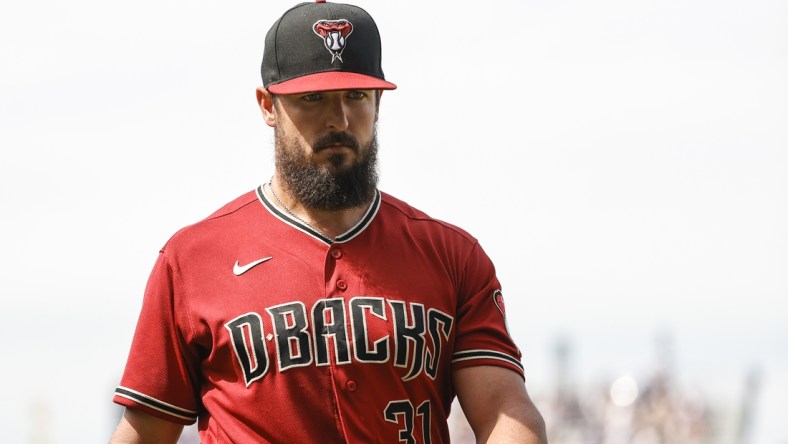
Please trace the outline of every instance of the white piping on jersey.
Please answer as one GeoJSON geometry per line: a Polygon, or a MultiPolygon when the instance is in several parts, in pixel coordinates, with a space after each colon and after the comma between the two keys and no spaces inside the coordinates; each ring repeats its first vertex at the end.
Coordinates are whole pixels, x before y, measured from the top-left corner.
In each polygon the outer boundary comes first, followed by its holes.
{"type": "Polygon", "coordinates": [[[516,366],[522,371],[524,367],[518,359],[502,352],[494,350],[475,349],[477,350],[473,350],[457,351],[453,353],[452,362],[457,362],[478,359],[490,359],[504,361],[516,366]]]}
{"type": "Polygon", "coordinates": [[[165,402],[139,392],[123,386],[118,386],[115,391],[115,395],[131,400],[135,402],[166,414],[187,420],[193,420],[197,418],[198,412],[182,408],[165,402]]]}
{"type": "Polygon", "coordinates": [[[271,202],[265,194],[262,185],[256,189],[257,198],[269,212],[275,217],[285,223],[310,236],[315,238],[328,245],[335,243],[342,243],[350,241],[364,231],[367,227],[374,219],[380,207],[381,201],[381,195],[379,190],[375,190],[375,196],[361,219],[352,227],[344,233],[338,236],[333,240],[318,232],[287,214],[279,210],[279,208],[271,202]]]}

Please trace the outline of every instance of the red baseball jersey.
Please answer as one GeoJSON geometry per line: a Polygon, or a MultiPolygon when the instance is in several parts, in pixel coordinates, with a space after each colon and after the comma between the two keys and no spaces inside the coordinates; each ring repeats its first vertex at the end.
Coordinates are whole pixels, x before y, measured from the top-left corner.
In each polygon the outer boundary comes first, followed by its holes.
{"type": "Polygon", "coordinates": [[[457,227],[434,219],[388,195],[379,192],[360,223],[333,241],[276,208],[260,188],[235,200],[206,219],[175,234],[162,249],[149,280],[125,372],[113,401],[177,423],[190,424],[199,419],[199,432],[202,442],[388,442],[437,443],[450,441],[447,420],[453,398],[452,370],[477,365],[502,366],[523,375],[520,353],[507,332],[499,284],[492,263],[474,238],[457,227]]]}

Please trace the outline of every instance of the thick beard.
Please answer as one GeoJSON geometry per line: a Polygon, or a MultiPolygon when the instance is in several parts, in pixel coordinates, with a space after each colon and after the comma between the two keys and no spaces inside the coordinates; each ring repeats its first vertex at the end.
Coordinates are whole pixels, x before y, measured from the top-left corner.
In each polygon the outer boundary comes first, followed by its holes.
{"type": "Polygon", "coordinates": [[[331,160],[332,167],[321,167],[315,164],[311,154],[304,155],[304,148],[299,142],[289,140],[277,126],[275,130],[275,147],[276,166],[284,181],[284,185],[294,198],[307,208],[328,211],[335,211],[358,207],[370,203],[376,192],[378,179],[377,166],[377,144],[376,131],[366,147],[356,147],[357,159],[348,167],[338,169],[337,165],[341,164],[342,154],[331,160]]]}

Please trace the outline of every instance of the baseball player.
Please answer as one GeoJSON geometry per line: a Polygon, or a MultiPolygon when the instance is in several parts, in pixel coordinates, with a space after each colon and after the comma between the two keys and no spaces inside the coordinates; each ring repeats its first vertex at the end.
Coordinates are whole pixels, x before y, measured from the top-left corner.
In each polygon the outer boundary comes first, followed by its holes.
{"type": "Polygon", "coordinates": [[[438,220],[377,189],[375,130],[382,90],[396,89],[382,74],[380,36],[372,18],[360,7],[318,1],[296,5],[277,20],[266,36],[262,67],[263,87],[256,92],[265,122],[274,129],[276,169],[273,178],[216,211],[213,215],[176,233],[162,248],[150,277],[125,371],[113,400],[127,408],[111,442],[176,442],[183,426],[197,421],[202,442],[279,443],[440,443],[449,441],[447,418],[456,395],[479,442],[546,442],[543,420],[527,395],[520,352],[508,334],[501,288],[492,263],[476,240],[462,229],[438,220]]]}

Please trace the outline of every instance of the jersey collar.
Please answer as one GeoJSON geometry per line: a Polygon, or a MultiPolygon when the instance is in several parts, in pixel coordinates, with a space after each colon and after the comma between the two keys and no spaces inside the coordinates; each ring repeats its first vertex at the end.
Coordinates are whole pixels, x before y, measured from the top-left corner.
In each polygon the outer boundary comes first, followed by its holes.
{"type": "Polygon", "coordinates": [[[259,185],[256,190],[257,197],[266,209],[274,216],[283,222],[293,227],[306,234],[315,238],[328,245],[335,243],[342,243],[350,241],[364,231],[374,218],[379,210],[381,201],[381,195],[379,190],[376,190],[372,201],[364,215],[357,224],[344,233],[338,236],[333,240],[329,238],[286,213],[282,211],[268,199],[263,190],[263,186],[259,185]]]}

